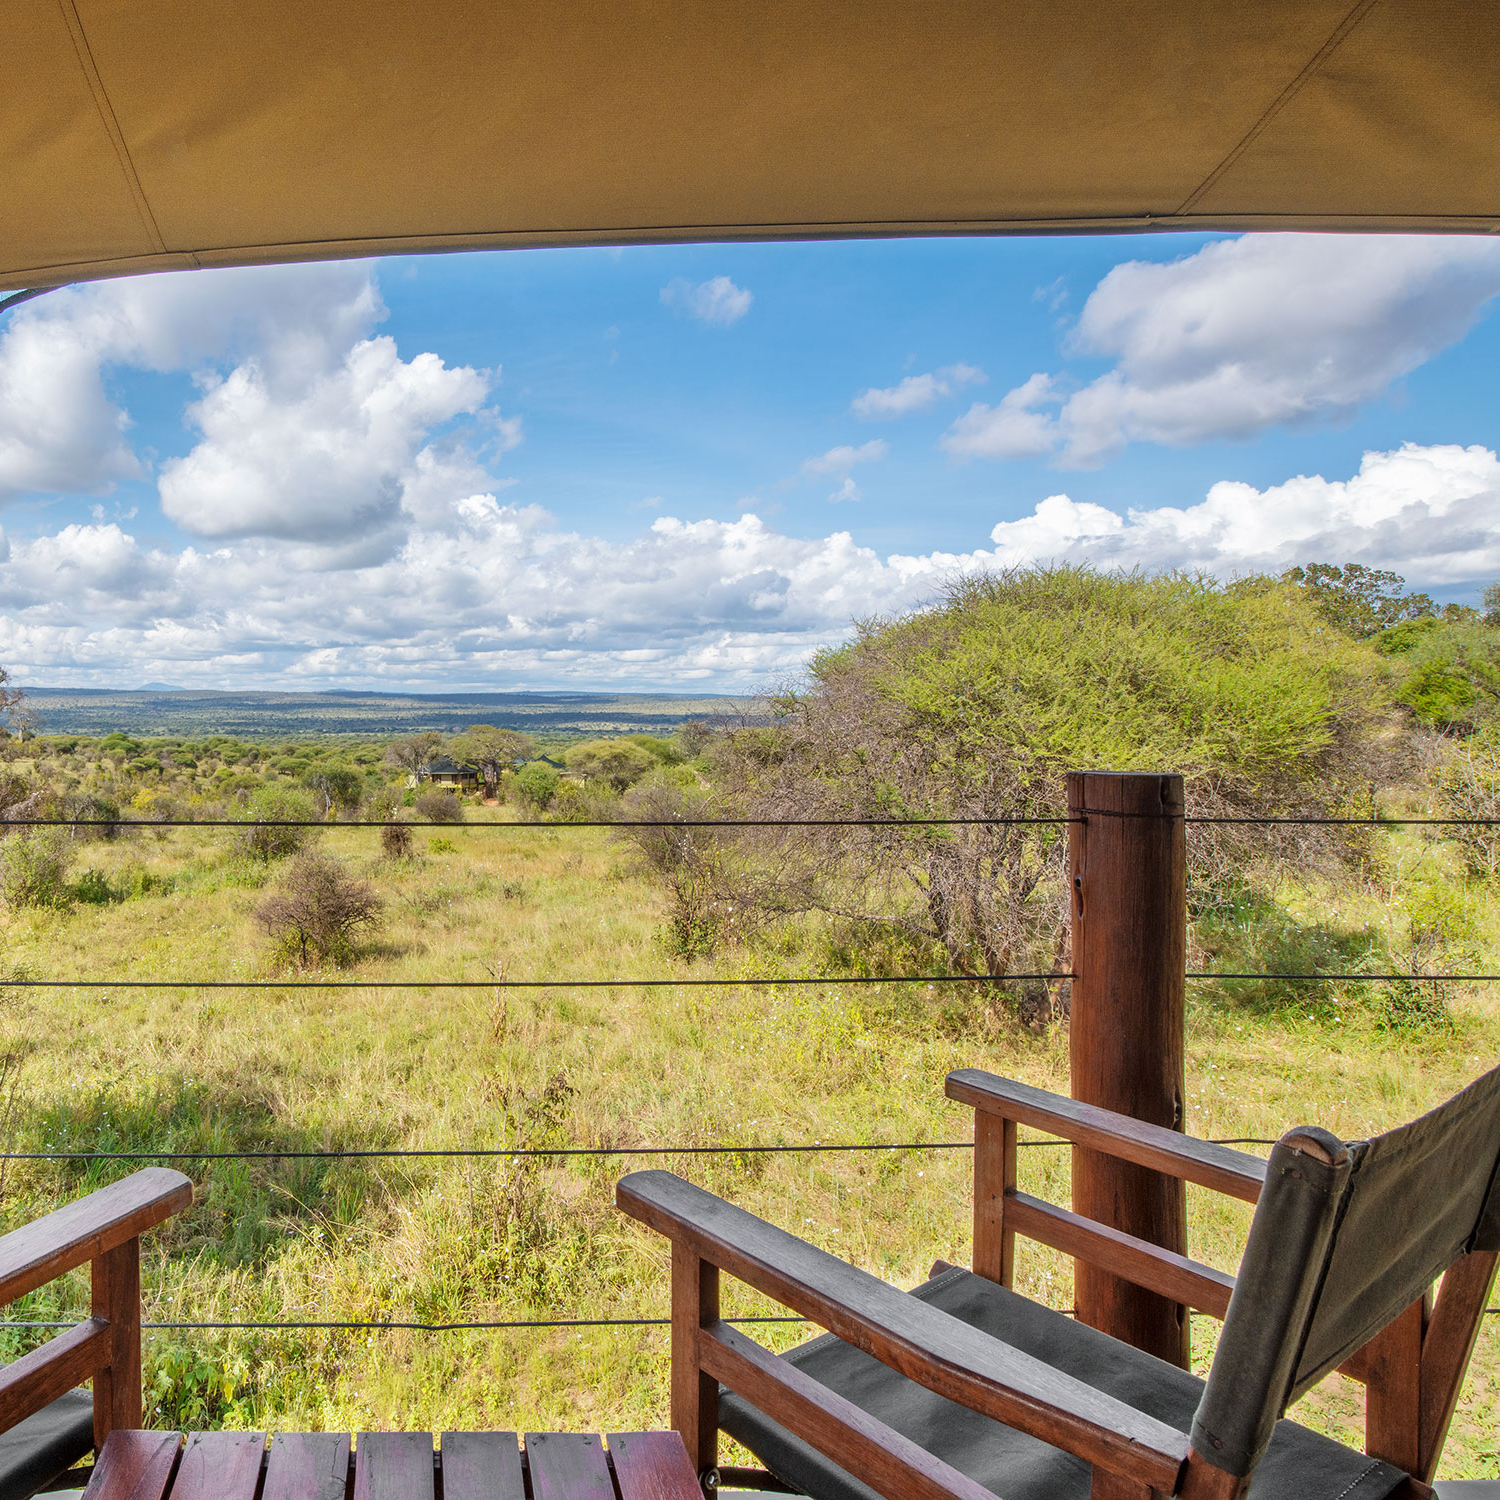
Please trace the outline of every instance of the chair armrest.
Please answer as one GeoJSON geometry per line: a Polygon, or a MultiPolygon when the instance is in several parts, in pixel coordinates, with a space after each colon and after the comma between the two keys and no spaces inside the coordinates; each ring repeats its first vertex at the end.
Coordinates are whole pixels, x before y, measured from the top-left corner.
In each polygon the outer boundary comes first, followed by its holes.
{"type": "Polygon", "coordinates": [[[1257,1201],[1265,1180],[1266,1164],[1261,1158],[1013,1080],[980,1070],[964,1069],[948,1074],[945,1093],[951,1099],[1084,1146],[1253,1203],[1257,1201]]]}
{"type": "Polygon", "coordinates": [[[0,1237],[0,1306],[129,1241],[192,1202],[192,1186],[188,1178],[174,1169],[147,1167],[0,1237]]]}
{"type": "Polygon", "coordinates": [[[658,1170],[628,1174],[617,1186],[617,1205],[625,1212],[929,1389],[1134,1480],[1172,1494],[1188,1450],[1188,1439],[1179,1431],[822,1251],[670,1173],[658,1170]]]}

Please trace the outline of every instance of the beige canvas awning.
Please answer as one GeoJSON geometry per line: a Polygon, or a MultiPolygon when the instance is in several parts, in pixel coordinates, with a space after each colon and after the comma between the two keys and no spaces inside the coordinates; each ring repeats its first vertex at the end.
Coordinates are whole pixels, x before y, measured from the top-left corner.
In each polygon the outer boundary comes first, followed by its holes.
{"type": "Polygon", "coordinates": [[[1500,10],[1477,0],[1191,0],[3,0],[0,97],[0,290],[167,268],[487,247],[868,235],[1265,228],[1495,230],[1500,224],[1500,10]]]}

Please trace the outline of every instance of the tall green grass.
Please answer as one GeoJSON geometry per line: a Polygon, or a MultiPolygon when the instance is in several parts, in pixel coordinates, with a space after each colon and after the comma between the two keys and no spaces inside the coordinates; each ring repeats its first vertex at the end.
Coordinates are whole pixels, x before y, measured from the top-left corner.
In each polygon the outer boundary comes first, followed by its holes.
{"type": "MultiPolygon", "coordinates": [[[[7,1045],[26,1053],[7,1143],[18,1150],[283,1150],[586,1145],[617,1153],[593,1158],[186,1162],[198,1201],[147,1241],[147,1317],[157,1321],[435,1321],[665,1314],[666,1246],[613,1211],[610,1192],[636,1144],[966,1141],[972,1122],[941,1094],[946,1070],[976,1065],[1067,1090],[1066,1035],[1032,1033],[948,987],[740,985],[737,978],[837,972],[855,956],[845,934],[811,925],[782,931],[761,948],[682,963],[663,947],[660,899],[602,830],[474,826],[416,833],[414,861],[380,861],[378,831],[330,827],[319,842],[379,887],[387,919],[347,972],[376,981],[550,979],[547,989],[315,991],[298,989],[101,991],[89,979],[290,980],[252,919],[275,868],[244,860],[225,831],[163,829],[85,847],[97,900],[0,912],[0,968],[8,977],[76,977],[72,989],[12,993],[1,1018],[7,1045]],[[651,976],[659,988],[572,990],[563,980],[651,976]],[[673,985],[688,976],[719,980],[706,990],[673,985]]],[[[446,1333],[278,1331],[149,1333],[145,1361],[151,1420],[162,1425],[298,1428],[629,1427],[666,1421],[666,1330],[629,1328],[446,1333]]],[[[1189,1128],[1209,1136],[1269,1136],[1304,1120],[1355,1136],[1414,1116],[1493,1063],[1500,1052],[1500,1007],[1485,989],[1453,989],[1428,1008],[1393,1005],[1385,986],[1193,985],[1189,1013],[1189,1128]]],[[[969,1259],[969,1154],[923,1151],[651,1158],[899,1284],[920,1281],[934,1258],[969,1259]]],[[[1442,845],[1401,836],[1359,889],[1299,887],[1202,904],[1194,933],[1206,967],[1401,965],[1422,941],[1422,914],[1448,889],[1464,917],[1427,956],[1493,961],[1500,914],[1493,891],[1464,883],[1442,845]]],[[[1496,1477],[1500,1319],[1488,1319],[1443,1467],[1448,1475],[1496,1477]]],[[[3,1185],[5,1228],[123,1174],[129,1163],[10,1163],[3,1185]]],[[[1192,1193],[1193,1253],[1232,1270],[1246,1225],[1245,1211],[1192,1193]]],[[[1358,1435],[1359,1390],[1335,1379],[1303,1403],[1303,1416],[1333,1432],[1358,1435]]],[[[1034,1249],[1020,1255],[1020,1287],[1060,1308],[1072,1303],[1068,1263],[1034,1249]]],[[[1041,1146],[1022,1152],[1026,1188],[1066,1201],[1067,1152],[1041,1146]]],[[[13,1316],[41,1319],[81,1309],[87,1288],[75,1277],[24,1300],[13,1316]]],[[[740,1287],[725,1297],[733,1315],[772,1310],[740,1287]]],[[[785,1324],[758,1330],[776,1348],[804,1336],[785,1324]]],[[[1213,1326],[1195,1319],[1195,1356],[1210,1357],[1213,1326]]],[[[12,1357],[37,1336],[4,1330],[0,1352],[12,1357]]]]}

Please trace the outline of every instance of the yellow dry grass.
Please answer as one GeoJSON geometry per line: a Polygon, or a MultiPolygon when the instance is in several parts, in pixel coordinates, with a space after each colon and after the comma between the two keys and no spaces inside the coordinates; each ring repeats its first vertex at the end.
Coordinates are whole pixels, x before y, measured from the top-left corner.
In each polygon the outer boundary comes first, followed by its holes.
{"type": "MultiPolygon", "coordinates": [[[[381,863],[374,830],[330,829],[321,841],[379,886],[387,919],[348,974],[377,981],[663,978],[661,987],[515,990],[98,990],[89,978],[290,979],[253,922],[258,890],[219,834],[186,829],[87,846],[82,858],[117,880],[138,866],[173,888],[70,912],[0,912],[0,966],[8,977],[77,977],[77,987],[17,993],[6,1024],[32,1046],[10,1135],[13,1149],[340,1149],[967,1140],[971,1122],[941,1094],[946,1070],[975,1065],[1066,1090],[1066,1037],[1030,1035],[977,1012],[957,992],[894,987],[746,987],[735,978],[802,972],[821,961],[815,934],[686,966],[661,949],[659,901],[607,835],[596,830],[476,827],[443,831],[454,851],[432,852],[433,832],[418,829],[413,863],[381,863]],[[723,979],[708,990],[673,985],[689,975],[723,979]]],[[[158,1321],[433,1321],[662,1315],[667,1308],[665,1247],[611,1209],[612,1182],[635,1165],[665,1165],[899,1284],[920,1281],[934,1257],[968,1261],[970,1159],[964,1150],[779,1155],[189,1162],[199,1201],[150,1242],[147,1316],[158,1321]]],[[[666,1420],[666,1332],[638,1327],[466,1332],[157,1332],[149,1335],[147,1378],[156,1422],[282,1428],[631,1427],[666,1420]]],[[[1448,1024],[1392,1030],[1375,1011],[1255,1009],[1204,993],[1193,999],[1188,1040],[1191,1130],[1209,1136],[1269,1136],[1300,1120],[1357,1136],[1420,1113],[1495,1060],[1500,1026],[1495,1002],[1480,992],[1458,996],[1448,1024]]],[[[1443,1471],[1447,1475],[1496,1476],[1500,1319],[1488,1318],[1443,1471]]],[[[129,1167],[11,1164],[3,1212],[12,1225],[129,1167]]],[[[1193,1252],[1232,1269],[1246,1213],[1193,1192],[1193,1252]]],[[[1358,1434],[1359,1389],[1337,1381],[1303,1403],[1306,1418],[1337,1433],[1358,1434]]],[[[1070,1273],[1056,1257],[1033,1251],[1020,1257],[1019,1286],[1059,1307],[1070,1305],[1070,1273]]],[[[1022,1152],[1026,1187],[1066,1201],[1066,1153],[1040,1146],[1022,1152]]],[[[30,1298],[22,1317],[80,1305],[81,1283],[30,1298]]],[[[739,1288],[727,1297],[731,1314],[771,1310],[739,1288]]],[[[759,1335],[782,1348],[803,1334],[774,1324],[759,1335]]],[[[1195,1353],[1206,1363],[1213,1328],[1195,1320],[1195,1353]]]]}

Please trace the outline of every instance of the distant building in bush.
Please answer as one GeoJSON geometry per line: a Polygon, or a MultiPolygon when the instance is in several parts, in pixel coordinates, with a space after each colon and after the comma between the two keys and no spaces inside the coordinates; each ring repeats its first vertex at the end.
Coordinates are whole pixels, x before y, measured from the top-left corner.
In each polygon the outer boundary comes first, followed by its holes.
{"type": "Polygon", "coordinates": [[[449,757],[439,757],[418,773],[419,782],[452,786],[462,790],[475,790],[483,783],[480,773],[475,767],[461,764],[449,757]]]}

